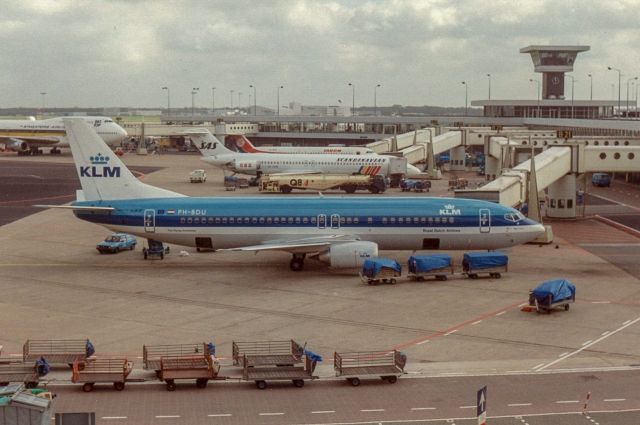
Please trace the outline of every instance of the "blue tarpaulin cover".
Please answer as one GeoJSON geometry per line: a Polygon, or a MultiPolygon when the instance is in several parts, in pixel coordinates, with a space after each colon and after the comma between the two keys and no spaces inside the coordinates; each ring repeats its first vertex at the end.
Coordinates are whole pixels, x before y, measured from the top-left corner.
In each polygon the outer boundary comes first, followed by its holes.
{"type": "Polygon", "coordinates": [[[304,350],[304,355],[308,357],[311,361],[316,362],[321,362],[323,361],[321,356],[309,350],[304,350]]]}
{"type": "Polygon", "coordinates": [[[479,269],[506,266],[508,263],[508,257],[506,254],[498,252],[472,252],[464,254],[463,265],[464,270],[473,269],[479,269]]]}
{"type": "Polygon", "coordinates": [[[88,357],[92,356],[95,352],[95,349],[92,343],[88,340],[87,339],[86,346],[86,356],[88,357]]]}
{"type": "Polygon", "coordinates": [[[36,363],[38,374],[40,377],[47,375],[50,370],[50,366],[46,360],[42,357],[36,361],[36,363]]]}
{"type": "Polygon", "coordinates": [[[210,341],[207,345],[207,350],[208,348],[209,355],[215,356],[216,352],[216,346],[211,342],[210,341]]]}
{"type": "Polygon", "coordinates": [[[375,278],[378,273],[384,268],[389,268],[394,270],[399,273],[401,273],[401,265],[397,261],[390,259],[379,257],[375,257],[370,259],[365,260],[362,270],[362,274],[367,277],[371,278],[375,278]]]}
{"type": "Polygon", "coordinates": [[[444,254],[432,254],[434,255],[411,256],[408,260],[408,264],[409,272],[414,273],[422,273],[451,266],[452,262],[451,256],[444,254]]]}
{"type": "Polygon", "coordinates": [[[575,298],[575,286],[568,281],[563,279],[556,279],[543,282],[531,292],[539,302],[546,302],[547,299],[551,294],[553,303],[565,300],[575,298]]]}

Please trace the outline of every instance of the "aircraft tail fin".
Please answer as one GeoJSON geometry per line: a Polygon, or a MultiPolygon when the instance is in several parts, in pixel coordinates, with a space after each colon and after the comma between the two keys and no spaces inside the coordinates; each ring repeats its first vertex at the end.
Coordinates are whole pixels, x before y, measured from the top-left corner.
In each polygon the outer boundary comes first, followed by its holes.
{"type": "Polygon", "coordinates": [[[247,153],[257,153],[262,152],[256,148],[246,136],[239,134],[241,135],[233,135],[227,136],[227,140],[231,139],[235,144],[238,149],[242,152],[247,153]]]}
{"type": "Polygon", "coordinates": [[[229,149],[206,128],[197,128],[193,129],[189,129],[181,133],[189,137],[194,145],[200,152],[204,156],[214,156],[222,154],[234,154],[235,152],[229,149]]]}
{"type": "Polygon", "coordinates": [[[108,200],[142,198],[180,197],[184,195],[160,188],[148,185],[138,180],[89,125],[83,118],[63,118],[67,136],[82,187],[82,193],[78,195],[78,200],[94,201],[99,200],[108,200]]]}

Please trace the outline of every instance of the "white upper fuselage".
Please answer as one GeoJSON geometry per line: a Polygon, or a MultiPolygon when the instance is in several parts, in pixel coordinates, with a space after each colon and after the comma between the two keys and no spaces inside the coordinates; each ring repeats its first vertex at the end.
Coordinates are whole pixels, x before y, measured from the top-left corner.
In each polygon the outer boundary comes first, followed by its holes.
{"type": "MultiPolygon", "coordinates": [[[[391,158],[383,155],[343,155],[309,154],[243,153],[224,153],[219,155],[205,156],[201,159],[208,163],[234,172],[252,175],[260,174],[293,173],[317,173],[340,174],[361,174],[374,175],[381,174],[388,175],[393,173],[390,169],[391,158]]],[[[419,174],[420,170],[411,165],[407,165],[407,176],[419,174]]]]}
{"type": "MultiPolygon", "coordinates": [[[[5,138],[9,137],[15,139],[24,141],[29,145],[53,147],[68,147],[65,128],[61,117],[42,120],[0,120],[0,137],[5,138]]],[[[127,137],[127,132],[110,118],[97,116],[82,117],[106,143],[111,146],[119,145],[121,141],[127,137]]]]}

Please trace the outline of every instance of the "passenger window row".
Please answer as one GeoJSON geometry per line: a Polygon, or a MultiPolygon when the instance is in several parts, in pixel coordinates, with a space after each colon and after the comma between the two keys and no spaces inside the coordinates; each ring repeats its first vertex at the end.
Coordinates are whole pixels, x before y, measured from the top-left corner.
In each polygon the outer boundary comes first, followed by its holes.
{"type": "MultiPolygon", "coordinates": [[[[305,216],[301,217],[282,216],[274,217],[271,216],[265,217],[192,217],[180,217],[180,224],[187,224],[232,225],[249,225],[294,224],[298,225],[302,224],[307,225],[307,224],[316,225],[318,219],[316,216],[310,217],[305,216]]],[[[455,221],[454,217],[401,217],[386,217],[376,220],[384,225],[408,224],[453,224],[455,221]]],[[[340,224],[359,224],[364,221],[364,217],[340,216],[340,224]]],[[[374,217],[367,217],[365,222],[371,226],[374,222],[374,217]]],[[[325,220],[333,217],[329,216],[321,218],[321,226],[325,220]]]]}

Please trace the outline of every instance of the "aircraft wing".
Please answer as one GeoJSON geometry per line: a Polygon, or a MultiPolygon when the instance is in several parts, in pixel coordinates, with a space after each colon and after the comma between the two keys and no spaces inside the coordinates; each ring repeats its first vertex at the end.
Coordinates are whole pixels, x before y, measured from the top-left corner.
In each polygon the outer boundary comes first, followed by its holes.
{"type": "Polygon", "coordinates": [[[323,251],[332,244],[352,242],[360,240],[357,236],[349,235],[328,235],[328,236],[305,238],[302,239],[270,241],[257,245],[225,249],[221,249],[218,251],[251,251],[255,252],[266,251],[284,251],[292,253],[313,253],[323,251]]]}
{"type": "Polygon", "coordinates": [[[293,171],[281,173],[272,173],[268,175],[273,176],[281,176],[300,175],[317,175],[322,173],[319,171],[314,171],[304,170],[297,172],[293,171]]]}
{"type": "Polygon", "coordinates": [[[17,141],[21,141],[26,143],[31,146],[35,145],[40,146],[51,146],[56,144],[61,141],[61,137],[51,136],[10,136],[0,135],[0,143],[9,143],[17,141]]]}

